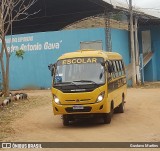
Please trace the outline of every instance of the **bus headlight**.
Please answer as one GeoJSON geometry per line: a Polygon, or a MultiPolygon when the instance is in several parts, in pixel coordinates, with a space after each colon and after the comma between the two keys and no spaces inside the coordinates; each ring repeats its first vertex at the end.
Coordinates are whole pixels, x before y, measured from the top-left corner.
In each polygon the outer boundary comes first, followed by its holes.
{"type": "Polygon", "coordinates": [[[105,92],[102,92],[97,98],[96,102],[101,102],[104,98],[105,92]]]}
{"type": "Polygon", "coordinates": [[[53,95],[53,99],[55,103],[60,105],[61,104],[59,98],[57,96],[53,95]]]}

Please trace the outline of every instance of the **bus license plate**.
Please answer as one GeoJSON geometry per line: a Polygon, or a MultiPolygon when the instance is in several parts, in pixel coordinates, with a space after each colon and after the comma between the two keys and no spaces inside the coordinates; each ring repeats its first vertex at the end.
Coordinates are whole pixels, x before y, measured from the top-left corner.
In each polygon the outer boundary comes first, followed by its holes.
{"type": "Polygon", "coordinates": [[[80,105],[77,105],[73,106],[73,109],[84,109],[84,107],[80,105]]]}

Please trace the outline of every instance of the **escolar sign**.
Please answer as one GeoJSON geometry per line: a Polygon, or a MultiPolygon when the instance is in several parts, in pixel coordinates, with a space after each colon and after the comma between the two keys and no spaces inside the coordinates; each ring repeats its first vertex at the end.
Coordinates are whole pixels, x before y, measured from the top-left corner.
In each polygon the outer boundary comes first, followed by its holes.
{"type": "Polygon", "coordinates": [[[103,59],[102,58],[98,58],[88,57],[90,58],[86,57],[88,58],[74,58],[66,59],[58,61],[58,65],[64,65],[75,64],[79,64],[94,63],[98,63],[102,62],[103,59]]]}

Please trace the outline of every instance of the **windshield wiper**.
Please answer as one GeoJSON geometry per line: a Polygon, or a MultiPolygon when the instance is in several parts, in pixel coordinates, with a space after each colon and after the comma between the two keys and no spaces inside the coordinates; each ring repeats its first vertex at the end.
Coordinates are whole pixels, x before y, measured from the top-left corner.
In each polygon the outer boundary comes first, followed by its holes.
{"type": "Polygon", "coordinates": [[[72,81],[75,82],[82,82],[83,83],[88,82],[94,84],[98,86],[99,85],[95,82],[90,80],[78,80],[76,81],[72,81]]]}

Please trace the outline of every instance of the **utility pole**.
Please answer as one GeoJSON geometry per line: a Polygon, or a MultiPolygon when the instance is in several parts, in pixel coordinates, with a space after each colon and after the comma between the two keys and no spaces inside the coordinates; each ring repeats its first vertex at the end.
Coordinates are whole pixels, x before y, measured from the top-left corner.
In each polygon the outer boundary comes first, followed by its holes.
{"type": "Polygon", "coordinates": [[[109,11],[108,13],[106,7],[105,9],[104,15],[105,19],[105,28],[106,42],[106,51],[111,52],[112,50],[111,36],[110,22],[110,16],[109,11]]]}
{"type": "Polygon", "coordinates": [[[136,85],[136,70],[135,61],[135,57],[134,42],[134,37],[133,22],[133,11],[132,4],[132,0],[129,0],[129,6],[130,20],[130,39],[131,53],[131,57],[132,71],[132,86],[135,87],[136,85]]]}
{"type": "Polygon", "coordinates": [[[136,60],[136,68],[137,82],[138,86],[140,83],[140,65],[139,56],[140,58],[139,53],[139,49],[138,36],[138,25],[137,27],[138,21],[138,17],[135,17],[135,50],[136,58],[135,56],[136,60]]]}

